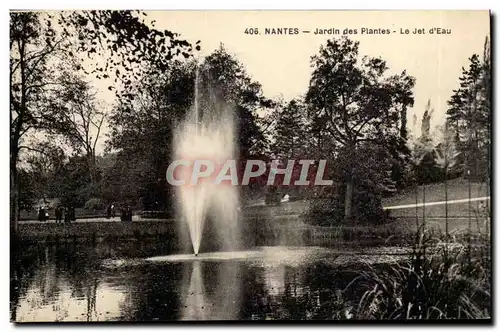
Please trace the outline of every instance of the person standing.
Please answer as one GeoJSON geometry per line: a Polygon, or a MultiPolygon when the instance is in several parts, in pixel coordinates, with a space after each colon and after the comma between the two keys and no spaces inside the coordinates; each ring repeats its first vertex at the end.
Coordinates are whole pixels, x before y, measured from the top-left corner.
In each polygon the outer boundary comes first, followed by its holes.
{"type": "Polygon", "coordinates": [[[75,208],[72,206],[71,205],[70,212],[70,218],[71,216],[70,220],[72,221],[76,221],[76,217],[75,208]]]}
{"type": "Polygon", "coordinates": [[[127,220],[127,210],[122,204],[121,209],[121,216],[120,218],[122,222],[128,221],[127,220]]]}
{"type": "Polygon", "coordinates": [[[44,207],[39,207],[38,212],[38,220],[41,222],[43,222],[45,217],[45,212],[43,208],[44,207]]]}
{"type": "Polygon", "coordinates": [[[55,221],[57,225],[59,223],[62,222],[62,210],[60,206],[57,206],[55,210],[55,221]]]}
{"type": "Polygon", "coordinates": [[[132,210],[129,204],[127,207],[127,221],[132,222],[132,210]]]}
{"type": "Polygon", "coordinates": [[[70,209],[69,207],[65,207],[64,212],[64,221],[66,224],[70,222],[70,209]]]}

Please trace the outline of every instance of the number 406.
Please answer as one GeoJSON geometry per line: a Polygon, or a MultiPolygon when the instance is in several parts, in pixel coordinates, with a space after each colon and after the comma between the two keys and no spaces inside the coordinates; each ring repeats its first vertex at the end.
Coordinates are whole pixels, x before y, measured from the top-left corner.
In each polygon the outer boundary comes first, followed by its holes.
{"type": "Polygon", "coordinates": [[[258,29],[259,28],[246,28],[244,33],[247,34],[254,35],[259,34],[258,29]]]}

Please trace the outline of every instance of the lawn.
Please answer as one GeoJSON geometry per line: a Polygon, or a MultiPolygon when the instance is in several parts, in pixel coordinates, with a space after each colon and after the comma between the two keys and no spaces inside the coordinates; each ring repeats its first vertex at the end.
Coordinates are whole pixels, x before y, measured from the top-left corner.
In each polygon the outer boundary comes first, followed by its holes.
{"type": "MultiPolygon", "coordinates": [[[[418,203],[423,203],[424,199],[424,189],[425,191],[425,202],[444,201],[446,198],[445,187],[445,183],[436,183],[434,184],[429,184],[424,186],[420,186],[416,189],[415,187],[410,187],[405,189],[393,196],[383,199],[383,205],[388,206],[414,204],[417,202],[416,196],[418,195],[418,203]]],[[[447,186],[447,199],[450,200],[467,199],[469,196],[469,182],[466,180],[458,178],[460,179],[449,180],[447,186]]],[[[481,197],[490,195],[489,184],[485,183],[470,183],[470,189],[471,197],[481,197]]]]}
{"type": "MultiPolygon", "coordinates": [[[[419,188],[409,188],[393,196],[383,200],[383,207],[393,206],[415,204],[417,200],[417,189],[418,191],[418,204],[424,203],[424,190],[425,192],[425,203],[445,201],[446,196],[444,183],[439,183],[417,187],[419,188]]],[[[415,207],[391,210],[391,215],[397,217],[417,217],[422,218],[425,212],[425,217],[445,218],[446,214],[446,204],[441,204],[415,208],[415,207]]],[[[469,202],[451,203],[447,204],[448,213],[448,217],[459,218],[469,218],[484,217],[484,209],[481,208],[481,201],[472,201],[469,207],[469,202]]],[[[469,182],[463,179],[455,179],[448,182],[448,201],[467,199],[469,198],[469,182]]],[[[470,194],[472,198],[490,196],[490,189],[486,183],[470,183],[470,194]]]]}
{"type": "MultiPolygon", "coordinates": [[[[386,225],[368,226],[335,226],[350,231],[376,231],[376,233],[412,233],[417,230],[417,226],[422,224],[425,218],[426,228],[439,232],[446,232],[446,206],[443,204],[416,208],[414,207],[390,210],[391,216],[396,217],[396,221],[386,225]]],[[[448,231],[467,231],[470,225],[472,233],[482,233],[489,232],[490,224],[484,210],[480,209],[481,201],[472,201],[469,207],[469,202],[453,203],[448,204],[448,231]]],[[[300,228],[305,226],[302,222],[300,217],[308,208],[309,204],[307,200],[283,203],[279,206],[265,206],[253,207],[245,209],[245,216],[266,218],[276,225],[291,228],[295,227],[300,228]]],[[[456,179],[448,181],[448,201],[469,198],[469,184],[467,180],[461,179],[456,179]]],[[[415,204],[415,188],[409,188],[393,196],[383,199],[383,207],[415,204]]],[[[444,201],[446,196],[444,183],[425,185],[425,203],[444,201]]],[[[489,196],[489,189],[486,183],[470,183],[470,193],[472,198],[477,197],[489,196]]],[[[418,203],[424,203],[424,186],[418,186],[418,203]]]]}

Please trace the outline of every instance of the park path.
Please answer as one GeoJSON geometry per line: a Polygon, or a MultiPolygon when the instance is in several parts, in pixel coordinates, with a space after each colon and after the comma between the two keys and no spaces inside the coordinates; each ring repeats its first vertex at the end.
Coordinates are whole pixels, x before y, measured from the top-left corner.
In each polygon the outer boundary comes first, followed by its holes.
{"type": "MultiPolygon", "coordinates": [[[[97,222],[121,222],[121,221],[120,217],[110,218],[108,219],[104,217],[100,218],[79,218],[75,220],[77,221],[73,221],[70,223],[78,223],[97,222]]],[[[42,222],[41,222],[37,220],[23,220],[19,221],[19,224],[23,224],[44,223],[55,223],[55,220],[51,219],[50,220],[42,222]]],[[[138,221],[145,220],[139,216],[135,215],[132,216],[132,221],[138,221]]]]}
{"type": "MultiPolygon", "coordinates": [[[[448,204],[457,204],[470,202],[468,198],[464,198],[466,199],[461,199],[445,201],[425,202],[427,203],[410,204],[390,206],[383,207],[384,210],[409,209],[409,208],[424,207],[448,204]]],[[[80,223],[93,222],[121,222],[120,217],[110,218],[111,219],[103,218],[84,218],[78,219],[74,222],[80,223]]],[[[50,220],[45,222],[41,222],[37,220],[23,220],[18,222],[21,224],[44,223],[55,223],[55,220],[50,220]]],[[[296,218],[300,217],[300,214],[287,214],[285,215],[276,215],[273,217],[280,218],[296,218]]],[[[479,197],[471,198],[470,201],[472,202],[490,200],[490,196],[479,197]]],[[[152,220],[150,219],[144,219],[139,216],[135,215],[132,217],[132,221],[152,220]]],[[[433,219],[444,219],[439,217],[430,217],[433,219]]]]}
{"type": "MultiPolygon", "coordinates": [[[[468,198],[463,199],[451,200],[446,201],[424,202],[426,203],[410,204],[403,205],[389,206],[383,207],[384,211],[385,210],[404,209],[411,208],[432,206],[450,204],[454,204],[465,203],[469,202],[469,198],[468,198]]],[[[471,198],[470,201],[471,202],[490,200],[490,196],[482,196],[484,197],[479,197],[471,198]]]]}

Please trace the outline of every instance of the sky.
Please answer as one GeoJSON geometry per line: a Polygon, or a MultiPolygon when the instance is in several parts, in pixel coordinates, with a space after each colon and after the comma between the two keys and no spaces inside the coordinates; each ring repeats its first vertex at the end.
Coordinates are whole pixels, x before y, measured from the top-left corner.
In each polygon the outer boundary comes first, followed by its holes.
{"type": "MultiPolygon", "coordinates": [[[[149,20],[155,20],[157,29],[180,33],[180,37],[194,43],[200,39],[202,49],[196,56],[203,58],[219,47],[220,43],[244,65],[249,75],[261,84],[266,97],[283,97],[286,101],[303,95],[307,90],[311,73],[310,57],[318,53],[320,46],[330,38],[341,37],[344,29],[357,29],[358,34],[349,34],[350,38],[360,42],[360,56],[382,57],[387,63],[391,74],[405,70],[417,79],[414,90],[415,106],[408,111],[408,126],[411,131],[414,113],[420,120],[429,99],[434,110],[431,126],[442,124],[445,118],[446,102],[458,86],[462,68],[468,65],[468,59],[474,52],[482,56],[484,42],[490,31],[489,11],[153,11],[148,13],[149,20]],[[300,34],[284,35],[265,35],[265,28],[297,28],[300,34]],[[389,29],[391,34],[361,34],[361,28],[372,29],[389,29]],[[340,35],[314,35],[315,29],[339,29],[340,35]],[[431,28],[446,29],[450,34],[429,34],[431,28]],[[259,34],[245,34],[245,29],[259,29],[259,34]],[[416,29],[423,29],[426,34],[411,34],[416,29]],[[410,34],[402,34],[407,28],[410,34]],[[309,34],[300,32],[308,29],[309,34]]],[[[105,91],[109,83],[100,81],[95,83],[102,92],[100,96],[110,102],[113,95],[105,91]]],[[[100,151],[104,145],[103,138],[98,146],[100,151]]]]}

